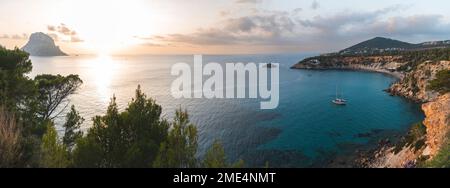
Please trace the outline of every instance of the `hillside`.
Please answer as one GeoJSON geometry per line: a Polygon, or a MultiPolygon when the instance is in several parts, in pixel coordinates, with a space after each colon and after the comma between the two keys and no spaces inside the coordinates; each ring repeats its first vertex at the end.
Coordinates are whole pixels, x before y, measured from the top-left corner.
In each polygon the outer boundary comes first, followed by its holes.
{"type": "Polygon", "coordinates": [[[332,53],[329,55],[369,55],[380,54],[389,52],[390,53],[397,53],[407,51],[415,51],[431,49],[442,48],[450,47],[450,40],[438,41],[431,41],[414,44],[392,39],[380,37],[375,37],[375,38],[362,42],[342,50],[336,53],[332,53]]]}
{"type": "Polygon", "coordinates": [[[357,53],[369,53],[381,50],[387,51],[400,50],[409,49],[414,47],[416,45],[409,43],[400,41],[381,37],[375,37],[375,38],[362,42],[350,47],[343,50],[339,52],[340,54],[357,53]]]}

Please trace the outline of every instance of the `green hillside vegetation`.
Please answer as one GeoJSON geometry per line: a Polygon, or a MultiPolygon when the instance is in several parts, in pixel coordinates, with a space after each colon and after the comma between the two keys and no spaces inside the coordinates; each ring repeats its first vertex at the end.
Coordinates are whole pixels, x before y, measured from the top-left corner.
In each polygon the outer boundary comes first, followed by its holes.
{"type": "Polygon", "coordinates": [[[441,70],[443,71],[439,71],[436,75],[436,78],[430,81],[428,86],[427,89],[435,91],[443,94],[444,93],[450,92],[450,70],[441,70]]]}
{"type": "Polygon", "coordinates": [[[337,53],[318,56],[312,57],[307,58],[299,62],[300,63],[308,62],[312,60],[319,60],[322,64],[326,65],[333,60],[340,58],[351,57],[359,57],[382,56],[401,56],[401,63],[406,63],[406,64],[398,68],[398,71],[408,71],[413,70],[420,64],[428,61],[435,62],[445,60],[450,60],[450,48],[439,48],[435,49],[420,50],[402,51],[393,51],[380,53],[366,54],[360,54],[356,55],[352,54],[341,54],[337,53]]]}
{"type": "Polygon", "coordinates": [[[375,37],[375,38],[362,42],[343,50],[344,51],[350,50],[353,51],[357,51],[367,49],[373,49],[378,48],[376,49],[396,48],[401,48],[405,49],[412,48],[416,45],[413,44],[400,41],[387,38],[379,37],[375,37]]]}

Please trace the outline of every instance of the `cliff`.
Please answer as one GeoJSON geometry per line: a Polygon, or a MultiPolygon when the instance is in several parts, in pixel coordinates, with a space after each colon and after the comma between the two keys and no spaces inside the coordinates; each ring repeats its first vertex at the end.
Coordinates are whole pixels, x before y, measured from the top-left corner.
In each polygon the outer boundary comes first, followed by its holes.
{"type": "MultiPolygon", "coordinates": [[[[421,166],[434,158],[440,151],[443,146],[447,148],[450,123],[450,92],[438,92],[429,89],[430,81],[434,80],[438,72],[445,70],[450,70],[450,63],[447,51],[433,51],[426,51],[410,52],[406,55],[401,54],[354,56],[327,55],[308,58],[292,66],[293,69],[320,69],[318,70],[335,69],[360,70],[381,72],[391,74],[399,78],[397,82],[393,83],[386,91],[390,92],[391,94],[401,96],[422,103],[422,108],[426,117],[422,123],[417,124],[403,137],[399,143],[382,142],[377,149],[372,151],[366,156],[361,157],[356,162],[363,167],[392,167],[396,168],[421,166]]],[[[443,158],[450,158],[448,151],[444,151],[443,158]]]]}
{"type": "Polygon", "coordinates": [[[448,134],[450,129],[450,93],[448,93],[438,97],[436,100],[426,103],[422,105],[422,109],[426,116],[425,120],[423,122],[426,128],[427,133],[426,134],[426,146],[428,146],[424,149],[423,156],[429,156],[434,157],[438,152],[441,147],[446,143],[448,134]]]}
{"type": "Polygon", "coordinates": [[[319,70],[334,69],[351,70],[355,70],[372,71],[385,73],[390,74],[397,77],[401,79],[403,77],[403,73],[396,70],[398,69],[406,64],[403,60],[402,56],[353,56],[345,57],[323,56],[318,56],[320,57],[315,57],[304,60],[296,64],[291,67],[293,69],[312,69],[319,70]]]}
{"type": "Polygon", "coordinates": [[[377,149],[358,159],[356,162],[363,167],[380,168],[385,168],[424,167],[438,167],[440,166],[428,165],[439,153],[445,158],[444,166],[449,165],[448,162],[450,153],[444,148],[448,148],[449,140],[448,136],[450,132],[450,93],[448,93],[438,97],[431,102],[425,103],[421,106],[426,116],[422,124],[417,124],[411,128],[407,135],[405,135],[399,143],[392,144],[386,143],[381,143],[377,149]],[[426,128],[420,128],[424,126],[426,128]]]}
{"type": "Polygon", "coordinates": [[[436,77],[436,73],[442,70],[450,69],[450,61],[428,61],[419,65],[413,70],[409,72],[405,73],[404,78],[399,81],[399,82],[392,84],[388,91],[395,95],[402,96],[415,101],[420,102],[427,102],[435,100],[438,96],[438,93],[431,91],[427,89],[428,83],[436,77]]]}
{"type": "Polygon", "coordinates": [[[41,32],[36,32],[38,33],[33,33],[30,37],[29,42],[28,40],[27,44],[21,49],[27,52],[32,56],[66,56],[67,54],[61,51],[59,47],[55,45],[55,43],[53,39],[49,36],[41,32]]]}

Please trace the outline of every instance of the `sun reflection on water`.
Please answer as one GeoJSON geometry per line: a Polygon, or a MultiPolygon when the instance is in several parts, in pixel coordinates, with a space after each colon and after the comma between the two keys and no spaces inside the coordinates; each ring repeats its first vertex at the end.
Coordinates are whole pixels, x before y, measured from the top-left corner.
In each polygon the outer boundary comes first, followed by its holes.
{"type": "Polygon", "coordinates": [[[95,84],[97,95],[100,101],[104,102],[108,102],[112,96],[113,95],[112,84],[119,68],[119,63],[114,60],[111,56],[107,55],[99,55],[90,65],[90,69],[92,72],[91,74],[95,83],[95,84]]]}

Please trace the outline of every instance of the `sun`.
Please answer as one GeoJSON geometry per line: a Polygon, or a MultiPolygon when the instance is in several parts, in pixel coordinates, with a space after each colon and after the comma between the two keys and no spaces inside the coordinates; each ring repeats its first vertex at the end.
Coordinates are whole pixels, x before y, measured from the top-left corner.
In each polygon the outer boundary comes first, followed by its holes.
{"type": "Polygon", "coordinates": [[[89,71],[91,71],[90,75],[92,76],[92,80],[94,80],[96,90],[97,94],[102,101],[106,102],[110,99],[112,91],[112,84],[120,68],[120,63],[114,60],[110,55],[106,54],[99,54],[96,58],[89,61],[87,65],[89,67],[89,71]]]}
{"type": "Polygon", "coordinates": [[[123,0],[111,1],[107,0],[89,1],[82,1],[64,1],[59,4],[60,9],[55,8],[62,20],[76,30],[78,34],[84,41],[83,48],[96,54],[113,54],[128,48],[133,45],[139,44],[136,41],[136,36],[149,36],[153,34],[156,28],[161,27],[155,22],[162,17],[151,1],[138,0],[128,1],[123,0]],[[75,18],[73,15],[77,15],[75,18]],[[63,12],[59,11],[66,10],[63,12]]]}

